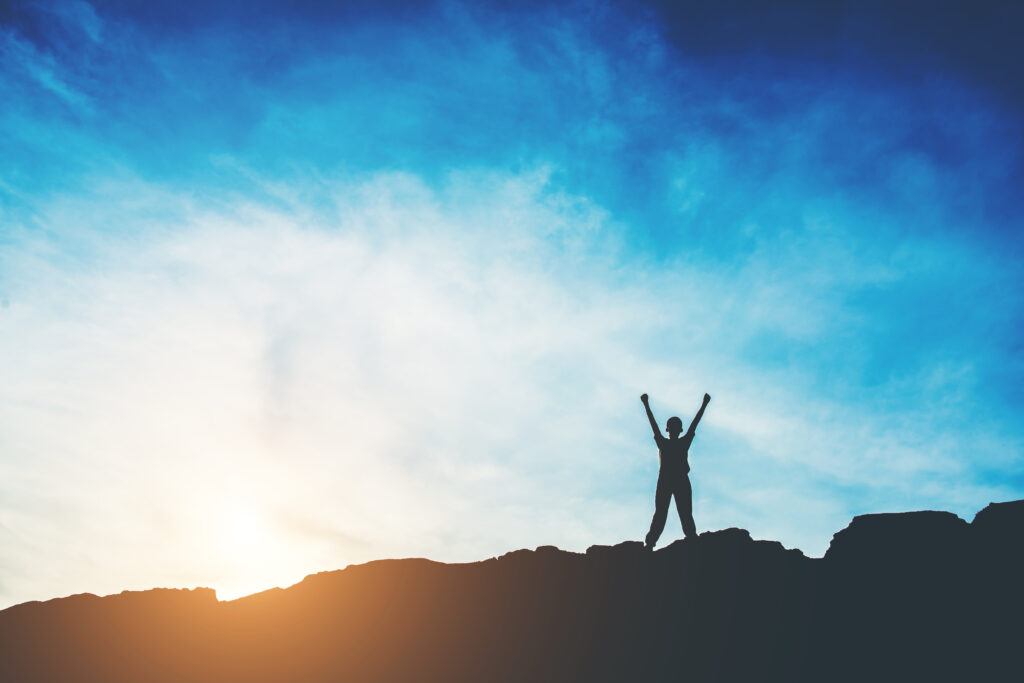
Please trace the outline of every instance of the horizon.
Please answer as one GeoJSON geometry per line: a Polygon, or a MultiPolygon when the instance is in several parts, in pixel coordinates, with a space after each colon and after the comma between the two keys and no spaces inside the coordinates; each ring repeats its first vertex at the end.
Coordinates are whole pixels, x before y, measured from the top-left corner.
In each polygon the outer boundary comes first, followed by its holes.
{"type": "MultiPolygon", "coordinates": [[[[508,556],[524,551],[537,552],[546,549],[553,549],[558,552],[572,555],[589,556],[591,548],[626,554],[637,551],[622,547],[631,543],[641,547],[643,542],[632,539],[612,544],[596,544],[582,551],[568,550],[549,545],[526,548],[511,549],[493,556],[460,562],[444,563],[428,557],[384,557],[332,569],[319,570],[308,574],[294,582],[265,588],[224,598],[213,586],[155,586],[139,589],[125,589],[115,593],[100,595],[94,597],[111,597],[126,593],[145,593],[151,591],[212,591],[217,602],[231,602],[276,590],[285,590],[295,587],[309,578],[326,574],[336,574],[352,568],[380,562],[400,562],[424,560],[431,563],[457,565],[478,564],[495,560],[501,560],[508,556]]],[[[708,529],[700,533],[720,538],[732,531],[749,532],[745,529],[733,527],[724,529],[708,529]]],[[[82,596],[93,596],[94,594],[86,592],[34,600],[26,602],[46,602],[82,596]]],[[[894,515],[913,514],[917,512],[948,512],[946,511],[907,511],[894,513],[889,512],[865,513],[869,515],[894,515]]],[[[686,540],[680,537],[653,550],[654,554],[686,540]]],[[[1024,500],[993,502],[986,506],[1013,504],[1022,503],[1024,500]]],[[[806,558],[812,560],[824,560],[824,557],[807,556],[801,549],[795,548],[806,558]]],[[[750,536],[748,541],[757,542],[766,541],[773,543],[774,539],[761,539],[750,536]]],[[[953,516],[969,525],[973,525],[974,519],[968,521],[957,515],[953,516]]],[[[17,603],[0,608],[0,612],[4,609],[26,603],[17,603]]],[[[837,529],[836,533],[848,529],[849,525],[841,529],[837,529]]],[[[782,546],[783,550],[790,551],[795,549],[782,546]]],[[[974,518],[984,509],[975,512],[974,518]]]]}
{"type": "MultiPolygon", "coordinates": [[[[644,537],[653,511],[659,458],[639,397],[647,393],[660,426],[675,415],[688,425],[706,392],[712,397],[689,452],[697,531],[740,527],[816,558],[857,514],[937,509],[969,519],[989,503],[1024,499],[1023,212],[1024,49],[1015,38],[1024,9],[997,2],[972,12],[967,4],[818,7],[818,3],[522,3],[289,3],[34,2],[0,2],[0,123],[0,433],[0,607],[78,593],[202,586],[233,597],[296,583],[306,575],[391,556],[463,563],[546,544],[572,551],[644,537]]],[[[673,509],[661,544],[682,536],[673,509]]]]}

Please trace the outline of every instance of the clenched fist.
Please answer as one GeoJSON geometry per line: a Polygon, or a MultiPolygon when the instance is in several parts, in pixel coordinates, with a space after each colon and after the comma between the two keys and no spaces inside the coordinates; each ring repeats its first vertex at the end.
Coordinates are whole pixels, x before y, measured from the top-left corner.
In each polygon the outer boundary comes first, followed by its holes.
{"type": "Polygon", "coordinates": [[[649,403],[648,402],[648,396],[646,393],[641,395],[641,401],[645,404],[649,403]]]}
{"type": "Polygon", "coordinates": [[[703,402],[706,404],[710,402],[711,398],[709,394],[705,393],[704,395],[703,402]]]}

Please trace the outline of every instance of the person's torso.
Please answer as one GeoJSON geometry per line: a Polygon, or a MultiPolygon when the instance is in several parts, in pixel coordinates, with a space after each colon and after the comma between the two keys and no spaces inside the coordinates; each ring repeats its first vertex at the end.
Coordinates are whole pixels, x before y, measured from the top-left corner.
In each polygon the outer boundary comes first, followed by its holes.
{"type": "Polygon", "coordinates": [[[690,469],[688,463],[688,450],[693,438],[692,434],[687,433],[675,440],[663,437],[656,440],[659,448],[659,454],[662,470],[675,473],[687,473],[690,469]]]}

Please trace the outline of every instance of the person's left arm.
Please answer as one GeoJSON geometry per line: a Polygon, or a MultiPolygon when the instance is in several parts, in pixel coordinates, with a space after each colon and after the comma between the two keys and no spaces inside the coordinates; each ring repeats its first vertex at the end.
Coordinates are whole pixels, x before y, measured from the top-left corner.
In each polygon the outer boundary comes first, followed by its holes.
{"type": "Polygon", "coordinates": [[[691,435],[695,434],[695,430],[702,417],[707,406],[710,401],[710,394],[705,393],[703,400],[702,405],[695,416],[689,427],[687,434],[691,435]]]}

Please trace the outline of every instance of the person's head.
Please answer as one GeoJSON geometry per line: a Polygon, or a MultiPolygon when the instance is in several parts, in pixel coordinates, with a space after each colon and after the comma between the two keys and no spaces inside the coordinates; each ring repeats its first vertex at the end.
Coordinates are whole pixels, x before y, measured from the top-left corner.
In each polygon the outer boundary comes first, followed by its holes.
{"type": "Polygon", "coordinates": [[[666,424],[666,428],[670,438],[677,438],[682,430],[682,420],[678,417],[674,416],[669,418],[666,424]]]}

